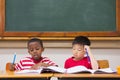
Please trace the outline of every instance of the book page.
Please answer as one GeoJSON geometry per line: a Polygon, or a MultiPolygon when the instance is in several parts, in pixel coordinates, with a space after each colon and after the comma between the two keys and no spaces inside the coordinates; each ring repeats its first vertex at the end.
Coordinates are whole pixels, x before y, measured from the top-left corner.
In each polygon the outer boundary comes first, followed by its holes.
{"type": "Polygon", "coordinates": [[[42,69],[35,70],[31,70],[27,69],[29,70],[22,70],[13,72],[16,74],[36,74],[34,73],[38,74],[41,73],[42,69]]]}
{"type": "Polygon", "coordinates": [[[50,67],[46,67],[45,69],[49,69],[54,72],[56,72],[65,73],[66,71],[66,69],[60,67],[52,66],[48,66],[50,67]]]}
{"type": "Polygon", "coordinates": [[[102,68],[104,69],[99,69],[94,72],[95,73],[115,73],[115,71],[110,68],[102,68]]]}
{"type": "Polygon", "coordinates": [[[72,67],[68,69],[67,68],[67,73],[81,73],[79,72],[91,73],[91,70],[86,68],[87,67],[81,66],[74,66],[76,67],[72,67]]]}

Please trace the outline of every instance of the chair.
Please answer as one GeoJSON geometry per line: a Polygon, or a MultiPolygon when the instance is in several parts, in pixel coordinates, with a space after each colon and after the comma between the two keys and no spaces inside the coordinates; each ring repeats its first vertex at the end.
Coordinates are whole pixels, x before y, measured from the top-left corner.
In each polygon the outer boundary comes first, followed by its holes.
{"type": "Polygon", "coordinates": [[[101,69],[102,68],[109,68],[109,61],[107,60],[97,60],[99,68],[101,69]]]}
{"type": "Polygon", "coordinates": [[[7,63],[6,64],[6,72],[11,72],[10,69],[10,64],[12,63],[9,62],[7,63]]]}
{"type": "Polygon", "coordinates": [[[8,63],[10,62],[6,63],[6,71],[11,71],[9,69],[10,63],[8,63]]]}

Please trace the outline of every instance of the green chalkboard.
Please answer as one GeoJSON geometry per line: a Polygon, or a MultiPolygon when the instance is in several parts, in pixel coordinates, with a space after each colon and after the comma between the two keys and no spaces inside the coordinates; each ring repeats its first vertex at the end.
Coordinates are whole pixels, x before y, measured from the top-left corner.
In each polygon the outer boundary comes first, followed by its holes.
{"type": "Polygon", "coordinates": [[[116,0],[6,0],[5,5],[5,12],[6,10],[5,19],[5,31],[27,31],[31,31],[48,32],[52,32],[56,31],[65,32],[65,31],[69,32],[74,31],[78,32],[87,31],[116,31],[116,0]]]}

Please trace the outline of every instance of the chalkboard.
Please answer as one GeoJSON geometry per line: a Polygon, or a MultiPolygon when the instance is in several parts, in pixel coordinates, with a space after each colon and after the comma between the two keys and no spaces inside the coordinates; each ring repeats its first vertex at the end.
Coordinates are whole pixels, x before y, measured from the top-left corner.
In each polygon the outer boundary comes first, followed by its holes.
{"type": "Polygon", "coordinates": [[[73,31],[77,32],[94,31],[116,31],[116,0],[6,0],[5,3],[5,13],[6,11],[5,18],[5,31],[15,31],[20,32],[28,31],[37,32],[35,31],[42,32],[67,32],[65,31],[69,32],[73,31]]]}

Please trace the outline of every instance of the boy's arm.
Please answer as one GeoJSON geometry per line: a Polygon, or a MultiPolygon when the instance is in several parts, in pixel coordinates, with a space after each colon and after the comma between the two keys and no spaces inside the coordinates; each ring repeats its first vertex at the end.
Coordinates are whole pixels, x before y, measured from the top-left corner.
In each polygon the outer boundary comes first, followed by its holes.
{"type": "Polygon", "coordinates": [[[40,62],[31,67],[31,69],[40,69],[38,68],[42,67],[55,66],[59,66],[57,65],[52,61],[48,58],[47,57],[43,57],[45,58],[40,62]]]}
{"type": "Polygon", "coordinates": [[[96,60],[91,52],[90,47],[86,45],[85,46],[85,50],[86,48],[90,59],[91,65],[93,70],[97,70],[98,69],[98,65],[97,60],[96,60]]]}
{"type": "Polygon", "coordinates": [[[39,69],[41,67],[45,67],[52,66],[52,65],[45,63],[39,62],[41,63],[36,64],[30,68],[33,69],[39,69]]]}

